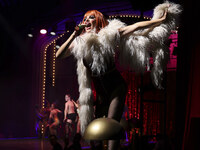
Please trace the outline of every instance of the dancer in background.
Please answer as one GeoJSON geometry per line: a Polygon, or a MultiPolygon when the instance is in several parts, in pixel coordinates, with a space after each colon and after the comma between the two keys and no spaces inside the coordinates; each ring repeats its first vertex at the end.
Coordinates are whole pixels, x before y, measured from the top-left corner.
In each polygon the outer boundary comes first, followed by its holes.
{"type": "Polygon", "coordinates": [[[41,137],[46,134],[46,126],[48,125],[48,121],[50,110],[48,104],[46,108],[40,108],[39,110],[39,106],[35,106],[36,118],[36,124],[35,128],[36,130],[36,134],[39,135],[37,136],[41,138],[41,137]],[[43,131],[42,129],[43,127],[43,131]]]}
{"type": "MultiPolygon", "coordinates": [[[[97,94],[99,98],[96,106],[96,110],[102,110],[98,108],[98,103],[103,104],[107,106],[107,117],[120,121],[123,112],[125,99],[127,90],[127,86],[119,71],[115,68],[115,56],[116,52],[119,53],[120,62],[125,68],[129,67],[139,72],[144,72],[146,68],[150,69],[149,65],[150,51],[154,53],[154,67],[152,70],[152,75],[153,83],[159,88],[163,87],[161,85],[163,69],[167,59],[166,57],[167,53],[164,43],[168,38],[171,32],[176,26],[177,15],[181,12],[179,5],[172,3],[166,2],[159,5],[154,9],[154,17],[149,21],[141,21],[128,26],[124,23],[117,19],[111,20],[107,20],[102,13],[96,10],[89,10],[84,16],[81,25],[77,26],[72,34],[63,44],[58,50],[56,54],[56,58],[64,58],[72,54],[74,55],[77,60],[77,69],[79,88],[80,96],[79,94],[81,132],[83,135],[87,126],[93,118],[93,98],[91,84],[92,81],[93,83],[97,94]]],[[[119,141],[110,140],[108,146],[108,150],[117,150],[119,141]]]]}
{"type": "Polygon", "coordinates": [[[80,107],[79,100],[76,101],[76,103],[73,99],[72,101],[74,104],[76,108],[77,117],[76,120],[76,124],[77,122],[76,127],[76,133],[80,133],[80,121],[79,117],[80,107]]]}
{"type": "Polygon", "coordinates": [[[50,108],[49,123],[48,127],[49,126],[50,135],[53,135],[57,136],[57,129],[60,123],[59,116],[58,118],[58,113],[62,113],[61,110],[60,110],[56,108],[56,104],[54,103],[52,103],[50,108]]]}
{"type": "Polygon", "coordinates": [[[66,94],[65,97],[65,103],[64,118],[63,122],[65,123],[65,128],[66,138],[74,139],[73,138],[73,137],[75,134],[75,125],[77,118],[76,108],[74,103],[71,98],[70,95],[66,94]]]}

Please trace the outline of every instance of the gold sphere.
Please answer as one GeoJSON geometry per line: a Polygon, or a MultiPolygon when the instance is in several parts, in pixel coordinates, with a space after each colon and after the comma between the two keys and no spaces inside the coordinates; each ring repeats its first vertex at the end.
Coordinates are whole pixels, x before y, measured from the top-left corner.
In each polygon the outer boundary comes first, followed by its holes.
{"type": "Polygon", "coordinates": [[[85,140],[115,140],[124,138],[125,133],[123,128],[121,124],[115,120],[114,119],[106,118],[99,118],[94,120],[88,125],[88,126],[85,131],[84,136],[83,136],[85,140]]]}

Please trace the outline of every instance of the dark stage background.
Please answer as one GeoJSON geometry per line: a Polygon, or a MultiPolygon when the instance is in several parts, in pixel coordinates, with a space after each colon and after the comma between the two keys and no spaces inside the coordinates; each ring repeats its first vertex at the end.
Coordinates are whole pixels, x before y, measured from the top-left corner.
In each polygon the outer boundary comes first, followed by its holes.
{"type": "MultiPolygon", "coordinates": [[[[101,1],[95,0],[95,2],[90,0],[83,1],[73,0],[75,1],[55,0],[45,0],[41,1],[37,0],[32,1],[20,0],[0,0],[0,103],[0,138],[11,138],[34,137],[35,133],[34,127],[35,125],[35,105],[40,104],[41,76],[41,53],[40,49],[36,49],[35,41],[39,35],[37,35],[31,40],[26,37],[27,30],[33,26],[38,30],[42,27],[48,26],[65,18],[66,15],[77,13],[92,7],[94,5],[100,5],[104,2],[115,2],[113,1],[101,1]]],[[[199,107],[200,105],[200,66],[200,44],[199,37],[200,33],[199,26],[199,7],[196,0],[178,0],[174,2],[181,3],[184,9],[181,19],[179,29],[179,40],[177,54],[177,72],[172,78],[176,76],[175,110],[174,115],[176,122],[174,127],[176,140],[176,149],[179,150],[182,146],[186,149],[196,149],[200,147],[198,142],[200,137],[199,129],[200,111],[199,107]]],[[[66,91],[72,94],[73,98],[77,99],[78,95],[76,77],[75,63],[72,57],[71,57],[59,63],[67,64],[67,68],[56,68],[59,70],[65,70],[58,78],[57,83],[63,86],[63,91],[57,91],[63,93],[66,91]],[[67,78],[67,83],[63,82],[62,78],[67,78]]],[[[148,1],[148,3],[144,1],[132,1],[131,2],[133,9],[142,6],[142,9],[153,8],[157,2],[159,3],[163,1],[148,1]]],[[[58,94],[50,92],[51,94],[49,101],[57,101],[61,107],[64,100],[64,95],[55,96],[58,94]]],[[[50,91],[55,91],[54,89],[47,89],[50,91]]]]}

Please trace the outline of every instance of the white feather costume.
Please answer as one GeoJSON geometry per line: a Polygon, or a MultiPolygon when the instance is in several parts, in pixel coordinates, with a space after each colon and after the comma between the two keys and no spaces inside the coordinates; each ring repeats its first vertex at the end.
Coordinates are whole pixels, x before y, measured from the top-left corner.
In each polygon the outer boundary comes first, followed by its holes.
{"type": "Polygon", "coordinates": [[[80,95],[79,98],[80,106],[80,111],[81,133],[83,134],[87,126],[93,118],[93,96],[91,86],[91,78],[89,73],[87,69],[83,63],[83,59],[87,61],[90,64],[92,72],[94,72],[99,75],[105,73],[107,69],[107,65],[109,61],[110,57],[114,56],[116,51],[116,46],[119,45],[120,47],[119,55],[120,57],[120,63],[126,67],[133,69],[138,72],[144,72],[147,66],[148,70],[149,58],[149,51],[152,51],[154,54],[154,66],[152,70],[152,78],[155,85],[159,88],[161,88],[160,84],[162,80],[163,69],[166,64],[166,60],[167,48],[166,49],[164,43],[168,38],[172,30],[176,27],[177,18],[181,11],[180,5],[168,2],[158,5],[154,10],[154,14],[152,19],[156,19],[162,17],[164,13],[166,8],[168,8],[168,11],[166,19],[163,23],[156,27],[151,29],[146,35],[140,35],[150,29],[137,30],[132,35],[121,38],[118,29],[127,25],[117,19],[109,20],[109,25],[100,30],[98,34],[94,32],[86,33],[78,37],[74,41],[74,47],[72,51],[77,60],[77,69],[79,88],[80,95]]]}

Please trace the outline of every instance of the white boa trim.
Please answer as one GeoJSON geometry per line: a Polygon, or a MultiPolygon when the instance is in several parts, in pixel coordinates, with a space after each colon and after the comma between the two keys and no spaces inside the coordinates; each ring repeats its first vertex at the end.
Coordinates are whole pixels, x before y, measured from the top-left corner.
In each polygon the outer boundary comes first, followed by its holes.
{"type": "Polygon", "coordinates": [[[152,71],[151,69],[152,80],[155,86],[159,88],[162,88],[161,84],[163,75],[163,70],[167,64],[169,51],[164,42],[166,41],[171,33],[171,30],[175,29],[176,25],[177,25],[178,17],[182,10],[180,5],[176,4],[166,1],[165,3],[161,4],[158,5],[154,10],[154,14],[152,20],[155,19],[162,17],[164,13],[166,8],[168,8],[166,19],[162,24],[151,29],[146,29],[135,31],[133,35],[127,37],[121,40],[121,44],[120,45],[122,49],[121,53],[120,54],[120,61],[123,66],[128,67],[133,69],[137,72],[143,72],[147,69],[148,70],[150,69],[149,62],[150,57],[149,54],[150,50],[152,52],[154,61],[152,71]],[[141,35],[144,33],[148,31],[149,30],[151,31],[146,35],[141,35]]]}
{"type": "Polygon", "coordinates": [[[80,125],[81,131],[81,133],[84,134],[86,128],[89,123],[93,118],[92,119],[93,115],[93,96],[92,92],[91,85],[90,77],[87,71],[87,70],[83,64],[82,60],[80,59],[78,60],[77,61],[77,73],[78,75],[79,91],[80,94],[79,97],[80,108],[79,117],[81,123],[80,125]]]}
{"type": "Polygon", "coordinates": [[[85,34],[76,38],[74,42],[74,47],[72,51],[72,52],[77,59],[77,70],[79,87],[80,97],[79,95],[80,109],[80,116],[81,132],[83,135],[86,128],[89,123],[93,118],[93,98],[92,100],[93,95],[91,87],[91,79],[86,68],[83,63],[83,57],[87,62],[92,63],[91,66],[92,71],[98,74],[104,73],[105,72],[107,68],[107,64],[110,60],[110,57],[114,56],[115,52],[115,47],[118,42],[119,44],[119,41],[120,37],[118,32],[118,28],[125,26],[124,23],[123,23],[118,20],[111,20],[113,21],[109,21],[109,25],[102,29],[101,29],[99,33],[97,34],[94,32],[89,33],[85,33],[85,34]]]}
{"type": "Polygon", "coordinates": [[[105,73],[106,69],[107,69],[107,65],[110,60],[110,57],[114,56],[117,43],[119,43],[120,37],[118,30],[120,28],[125,26],[125,24],[118,20],[114,19],[115,20],[109,20],[109,25],[102,29],[101,29],[99,33],[97,34],[94,32],[86,33],[83,35],[76,38],[74,42],[74,47],[72,52],[75,56],[78,59],[82,59],[84,58],[87,62],[91,63],[91,68],[94,73],[99,74],[105,73]]]}
{"type": "Polygon", "coordinates": [[[166,20],[160,25],[154,28],[145,36],[138,35],[138,33],[142,33],[148,30],[148,29],[136,31],[133,35],[126,37],[122,39],[119,34],[118,29],[125,26],[125,24],[117,19],[109,20],[109,24],[105,28],[101,29],[98,34],[94,32],[84,34],[78,37],[74,41],[74,47],[72,52],[77,59],[77,70],[79,87],[80,97],[79,95],[80,107],[80,112],[81,132],[83,135],[87,126],[93,118],[93,96],[91,86],[91,78],[86,68],[83,63],[83,59],[87,61],[91,66],[92,71],[98,74],[104,73],[107,69],[107,65],[111,57],[115,55],[116,46],[120,44],[120,60],[121,64],[131,68],[139,72],[145,71],[146,67],[148,68],[149,58],[150,58],[149,53],[150,49],[154,54],[154,66],[152,70],[152,76],[154,84],[159,88],[161,88],[160,84],[162,80],[163,68],[166,64],[166,58],[168,51],[164,48],[164,43],[168,38],[170,34],[172,29],[176,28],[176,22],[177,18],[181,11],[180,5],[172,3],[166,2],[159,5],[154,9],[154,15],[152,19],[160,18],[163,14],[166,8],[169,6],[166,20]]]}

